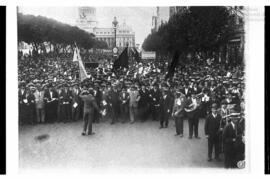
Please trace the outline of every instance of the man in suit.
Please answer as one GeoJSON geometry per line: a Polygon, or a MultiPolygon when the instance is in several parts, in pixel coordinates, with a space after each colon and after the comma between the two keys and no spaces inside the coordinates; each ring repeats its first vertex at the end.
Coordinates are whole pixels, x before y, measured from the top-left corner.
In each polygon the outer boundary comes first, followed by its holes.
{"type": "Polygon", "coordinates": [[[189,127],[189,139],[192,139],[193,135],[194,132],[195,134],[195,138],[200,139],[200,137],[198,135],[198,129],[199,119],[197,114],[197,110],[198,106],[197,100],[194,93],[192,93],[190,98],[188,98],[185,108],[186,113],[187,115],[189,127]]]}
{"type": "Polygon", "coordinates": [[[204,88],[202,92],[203,94],[201,102],[201,113],[202,113],[201,115],[202,117],[206,117],[208,114],[209,109],[211,104],[210,98],[207,88],[204,88]]]}
{"type": "Polygon", "coordinates": [[[208,161],[211,161],[212,159],[212,155],[213,147],[215,150],[215,159],[219,161],[219,151],[220,153],[219,145],[220,141],[219,140],[220,124],[221,118],[220,114],[217,113],[217,104],[215,103],[213,104],[212,105],[211,114],[208,115],[205,122],[205,133],[206,137],[208,140],[208,161]]]}
{"type": "Polygon", "coordinates": [[[130,122],[132,125],[135,121],[136,116],[137,118],[137,112],[139,97],[139,93],[136,87],[134,86],[136,85],[133,85],[130,90],[129,93],[130,100],[129,101],[129,106],[130,118],[130,122]]]}
{"type": "Polygon", "coordinates": [[[190,97],[192,93],[192,87],[191,89],[188,85],[188,83],[185,83],[184,87],[181,92],[186,96],[186,98],[190,97]]]}
{"type": "Polygon", "coordinates": [[[84,102],[84,107],[83,122],[84,120],[83,130],[82,134],[83,136],[87,134],[88,135],[93,135],[94,133],[92,130],[92,126],[94,115],[94,110],[97,110],[100,114],[101,112],[98,106],[97,105],[96,101],[93,95],[94,95],[94,92],[92,88],[88,89],[90,90],[84,90],[80,93],[80,97],[84,102]]]}
{"type": "Polygon", "coordinates": [[[111,124],[113,124],[117,121],[115,120],[118,120],[119,110],[119,92],[118,92],[116,87],[114,84],[113,87],[111,91],[109,92],[108,99],[109,105],[111,106],[112,118],[111,124]]]}
{"type": "Polygon", "coordinates": [[[175,121],[176,131],[175,137],[176,136],[180,135],[180,137],[183,137],[183,131],[184,129],[183,122],[185,114],[185,110],[184,109],[186,101],[186,99],[185,95],[180,92],[181,91],[176,91],[176,99],[175,97],[172,113],[172,115],[175,121]]]}
{"type": "Polygon", "coordinates": [[[57,116],[58,96],[57,92],[54,90],[52,84],[51,84],[47,86],[49,89],[44,92],[45,108],[46,121],[50,122],[54,122],[57,118],[57,116]]]}
{"type": "Polygon", "coordinates": [[[64,97],[60,96],[62,92],[63,88],[62,89],[62,84],[59,84],[57,87],[56,92],[58,97],[58,101],[57,114],[57,122],[62,122],[63,120],[62,112],[63,110],[63,98],[64,97]]]}
{"type": "Polygon", "coordinates": [[[126,87],[123,87],[121,92],[120,95],[120,109],[121,113],[122,123],[125,123],[128,118],[129,107],[128,103],[129,105],[129,95],[127,91],[126,87]]]}
{"type": "MultiPolygon", "coordinates": [[[[99,87],[99,84],[97,83],[94,90],[94,96],[96,100],[98,107],[101,108],[102,94],[102,93],[99,87]]],[[[94,121],[94,123],[99,123],[101,117],[99,112],[95,110],[94,121]]]]}
{"type": "Polygon", "coordinates": [[[154,87],[149,96],[150,96],[152,105],[151,113],[152,113],[153,118],[154,122],[156,120],[158,120],[159,115],[158,115],[160,111],[159,112],[160,108],[160,100],[161,94],[157,84],[155,84],[154,87]]]}
{"type": "Polygon", "coordinates": [[[172,112],[172,108],[173,106],[171,96],[170,97],[168,93],[168,89],[169,88],[165,87],[163,92],[162,93],[162,97],[160,101],[161,106],[160,109],[161,114],[160,121],[160,129],[164,128],[163,127],[167,128],[168,127],[169,117],[171,116],[172,112]],[[164,125],[165,122],[165,127],[164,125]]]}
{"type": "Polygon", "coordinates": [[[74,87],[72,91],[72,104],[71,102],[72,108],[72,120],[74,121],[78,121],[80,116],[81,106],[81,100],[79,96],[81,91],[80,90],[78,86],[78,84],[74,84],[74,87]]]}
{"type": "Polygon", "coordinates": [[[147,115],[145,114],[148,112],[149,106],[148,101],[149,103],[149,94],[144,84],[141,84],[141,89],[139,91],[140,99],[138,103],[138,108],[140,112],[140,117],[142,122],[146,120],[147,115]]]}
{"type": "Polygon", "coordinates": [[[232,116],[229,119],[228,123],[225,127],[223,131],[224,150],[225,161],[224,159],[225,168],[234,168],[235,166],[234,159],[235,161],[235,147],[234,147],[237,135],[237,127],[236,125],[238,120],[236,117],[232,116]]]}
{"type": "Polygon", "coordinates": [[[26,116],[26,120],[23,122],[25,122],[29,124],[34,124],[35,116],[35,97],[31,91],[30,88],[32,87],[30,87],[26,88],[25,100],[24,98],[23,102],[26,116]]]}
{"type": "Polygon", "coordinates": [[[21,124],[25,122],[25,120],[27,117],[26,115],[24,102],[26,98],[26,86],[25,82],[21,82],[19,85],[18,100],[19,98],[19,121],[21,124]]]}
{"type": "Polygon", "coordinates": [[[64,84],[64,88],[61,92],[59,96],[60,99],[62,99],[62,107],[60,112],[63,120],[65,122],[63,123],[70,121],[71,121],[71,106],[72,96],[67,84],[64,84]]]}
{"type": "Polygon", "coordinates": [[[44,123],[45,121],[45,112],[44,95],[44,91],[41,87],[39,83],[37,86],[37,89],[35,93],[34,92],[36,107],[36,112],[37,122],[40,123],[44,123]]]}

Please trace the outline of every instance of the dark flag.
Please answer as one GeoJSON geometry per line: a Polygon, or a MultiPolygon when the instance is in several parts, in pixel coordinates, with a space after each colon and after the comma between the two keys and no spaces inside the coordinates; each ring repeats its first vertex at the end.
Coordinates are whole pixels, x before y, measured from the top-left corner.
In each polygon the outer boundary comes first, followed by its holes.
{"type": "Polygon", "coordinates": [[[139,54],[135,47],[133,47],[132,50],[132,54],[136,61],[136,62],[140,62],[140,59],[139,54]]]}
{"type": "Polygon", "coordinates": [[[129,68],[128,63],[128,53],[127,51],[128,47],[126,47],[123,51],[118,58],[119,59],[116,59],[113,66],[113,70],[116,70],[120,68],[120,67],[129,68]]]}
{"type": "Polygon", "coordinates": [[[168,68],[168,72],[165,78],[166,79],[167,79],[173,76],[175,71],[175,69],[177,65],[179,60],[178,61],[179,57],[179,52],[177,51],[175,51],[173,57],[173,58],[169,67],[168,68]]]}

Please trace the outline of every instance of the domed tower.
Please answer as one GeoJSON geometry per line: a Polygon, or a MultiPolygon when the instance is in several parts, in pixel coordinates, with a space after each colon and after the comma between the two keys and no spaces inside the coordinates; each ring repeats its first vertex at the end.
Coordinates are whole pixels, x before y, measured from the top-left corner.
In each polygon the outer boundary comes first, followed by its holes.
{"type": "Polygon", "coordinates": [[[93,30],[96,26],[97,28],[96,12],[96,8],[92,7],[79,7],[78,9],[78,13],[77,26],[82,29],[88,32],[93,33],[93,30]]]}

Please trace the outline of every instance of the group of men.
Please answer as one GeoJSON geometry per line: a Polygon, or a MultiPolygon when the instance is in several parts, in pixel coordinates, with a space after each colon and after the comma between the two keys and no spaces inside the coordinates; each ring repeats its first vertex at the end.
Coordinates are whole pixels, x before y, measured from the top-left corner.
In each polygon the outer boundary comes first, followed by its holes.
{"type": "MultiPolygon", "coordinates": [[[[189,128],[188,137],[190,139],[194,138],[200,139],[198,128],[200,118],[205,118],[205,134],[208,138],[208,161],[212,161],[212,149],[215,148],[215,158],[219,161],[219,154],[224,151],[225,157],[225,167],[235,167],[236,160],[236,156],[240,156],[238,161],[243,159],[243,155],[237,154],[234,145],[238,150],[241,143],[239,136],[244,136],[244,118],[236,119],[229,115],[230,110],[235,110],[239,113],[244,113],[244,93],[243,74],[242,67],[226,69],[220,64],[210,66],[206,65],[188,64],[183,68],[176,70],[174,77],[170,80],[165,80],[165,70],[164,63],[160,62],[151,61],[131,66],[129,70],[115,75],[106,68],[112,65],[106,65],[101,69],[96,69],[89,79],[80,82],[76,74],[78,71],[78,66],[70,61],[63,60],[41,59],[35,62],[31,59],[25,59],[19,62],[19,122],[25,123],[63,122],[77,121],[83,117],[84,123],[82,135],[90,135],[94,134],[92,130],[92,122],[98,122],[102,119],[108,119],[112,125],[118,122],[124,123],[129,122],[132,124],[136,121],[144,121],[150,118],[155,121],[159,121],[159,129],[168,128],[171,117],[175,122],[176,136],[184,137],[184,120],[187,119],[189,128]],[[142,66],[143,72],[138,71],[142,66]],[[148,70],[146,73],[144,69],[148,70]]],[[[243,154],[243,150],[239,153],[243,154]]]]}

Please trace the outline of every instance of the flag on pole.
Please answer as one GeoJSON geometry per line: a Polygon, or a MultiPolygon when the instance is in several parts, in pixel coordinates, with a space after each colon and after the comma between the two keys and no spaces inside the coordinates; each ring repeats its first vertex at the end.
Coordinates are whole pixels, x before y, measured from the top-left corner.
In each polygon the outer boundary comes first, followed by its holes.
{"type": "Polygon", "coordinates": [[[177,51],[175,51],[173,57],[172,61],[168,69],[168,73],[167,73],[165,78],[167,79],[174,76],[175,69],[178,63],[179,56],[179,52],[177,51]]]}
{"type": "Polygon", "coordinates": [[[140,62],[140,60],[139,53],[135,47],[133,47],[132,49],[131,47],[132,53],[132,54],[134,57],[136,61],[136,62],[140,62]]]}
{"type": "Polygon", "coordinates": [[[115,70],[121,67],[128,68],[129,68],[128,65],[128,53],[127,51],[128,47],[126,47],[123,51],[118,58],[119,59],[116,59],[113,65],[113,70],[115,70]]]}
{"type": "Polygon", "coordinates": [[[76,48],[75,47],[73,58],[73,62],[78,61],[77,52],[76,48]]]}
{"type": "Polygon", "coordinates": [[[74,50],[74,54],[73,59],[74,62],[77,61],[79,62],[79,70],[80,80],[82,81],[90,77],[88,76],[82,61],[81,58],[79,50],[77,46],[76,46],[74,50]]]}

